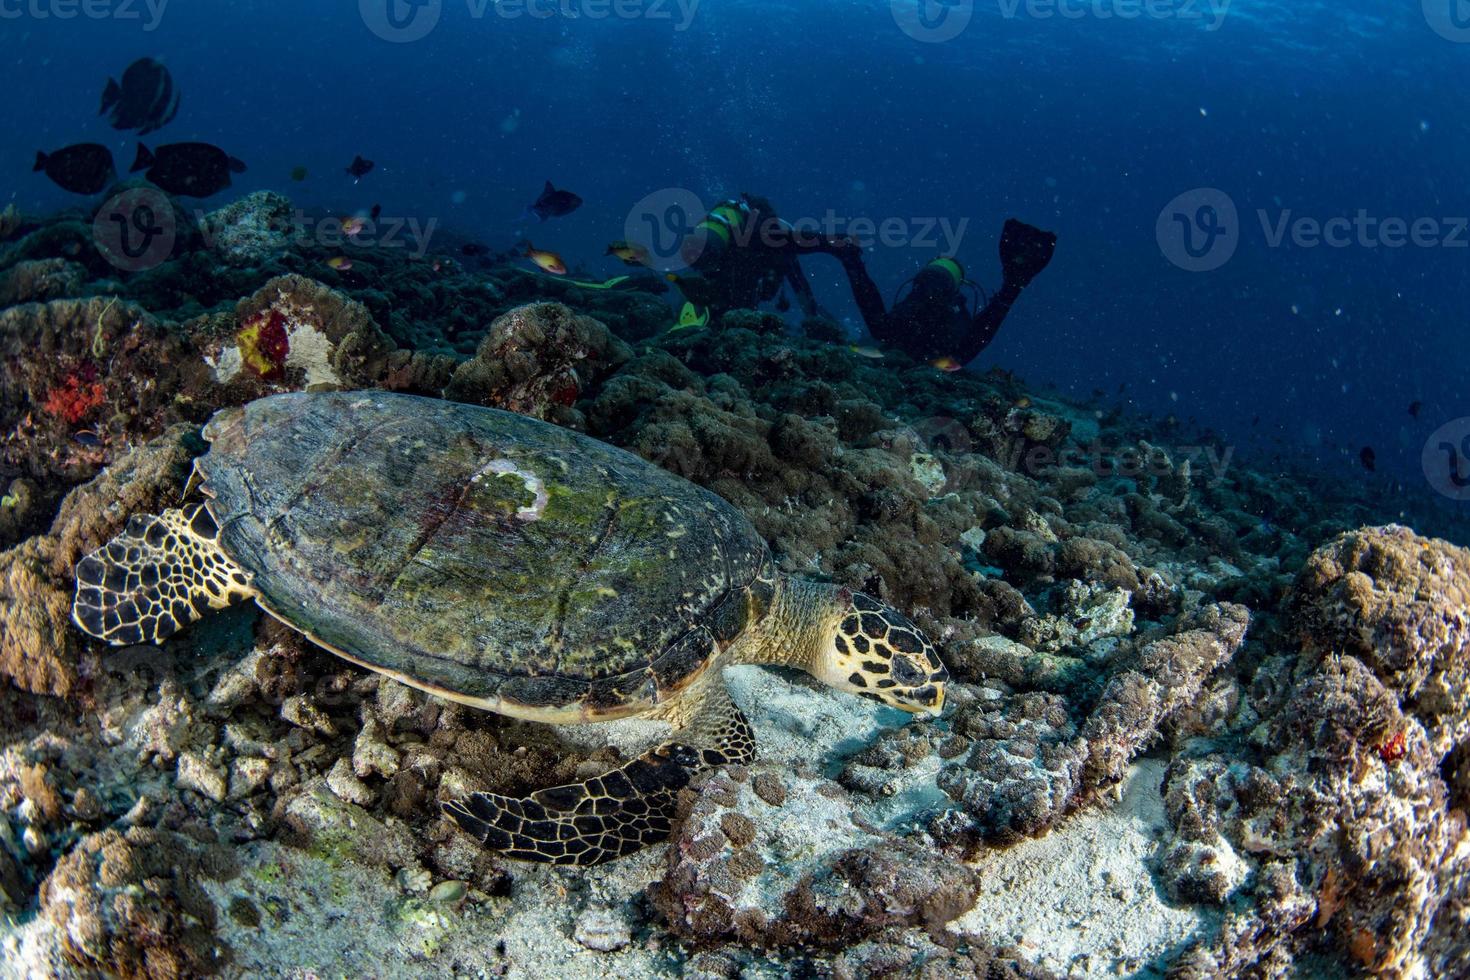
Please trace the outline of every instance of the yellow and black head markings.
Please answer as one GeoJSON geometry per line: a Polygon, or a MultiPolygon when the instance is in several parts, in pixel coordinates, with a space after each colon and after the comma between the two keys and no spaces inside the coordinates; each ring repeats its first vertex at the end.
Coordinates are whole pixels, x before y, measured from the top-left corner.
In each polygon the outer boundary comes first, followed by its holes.
{"type": "Polygon", "coordinates": [[[444,805],[458,826],[512,858],[593,865],[667,838],[677,793],[701,770],[754,758],[754,733],[724,687],[723,667],[737,662],[802,668],[833,687],[914,712],[939,712],[947,675],[931,643],[899,612],[845,589],[778,574],[765,542],[742,513],[725,501],[627,452],[532,418],[466,404],[378,392],[282,394],[218,413],[203,430],[211,449],[198,460],[188,488],[207,502],[132,518],[119,536],[78,563],[74,620],[85,632],[114,644],[159,642],[207,612],[248,599],[322,647],[349,661],[440,697],[525,720],[557,724],[641,717],[670,724],[670,739],[616,770],[519,799],[479,792],[444,805]]]}
{"type": "Polygon", "coordinates": [[[851,606],[840,619],[832,639],[832,677],[837,681],[834,685],[875,701],[910,712],[937,714],[942,710],[948,674],[934,647],[915,625],[896,611],[861,593],[851,593],[851,606]]]}

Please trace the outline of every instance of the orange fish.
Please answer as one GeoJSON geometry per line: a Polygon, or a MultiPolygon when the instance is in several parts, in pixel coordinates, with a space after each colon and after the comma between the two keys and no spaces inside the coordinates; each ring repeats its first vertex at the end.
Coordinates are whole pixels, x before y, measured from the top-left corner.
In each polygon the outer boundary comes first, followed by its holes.
{"type": "Polygon", "coordinates": [[[952,373],[962,370],[964,365],[951,357],[944,356],[936,359],[930,362],[931,366],[941,371],[948,373],[952,373]]]}
{"type": "Polygon", "coordinates": [[[352,269],[353,265],[352,260],[344,256],[337,256],[327,260],[326,265],[337,271],[347,271],[352,269]]]}
{"type": "Polygon", "coordinates": [[[542,270],[555,275],[564,275],[567,271],[567,267],[560,256],[550,251],[538,250],[528,242],[527,250],[524,254],[528,259],[542,270]]]}

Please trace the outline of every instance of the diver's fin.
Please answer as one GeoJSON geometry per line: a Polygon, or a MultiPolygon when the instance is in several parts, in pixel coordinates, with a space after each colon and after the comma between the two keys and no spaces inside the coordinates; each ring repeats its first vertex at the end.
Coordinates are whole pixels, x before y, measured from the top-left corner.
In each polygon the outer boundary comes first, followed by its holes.
{"type": "Polygon", "coordinates": [[[1056,235],[1011,218],[1005,222],[999,246],[1004,282],[1017,288],[1024,288],[1047,266],[1055,250],[1057,239],[1056,235]]]}
{"type": "Polygon", "coordinates": [[[124,531],[104,546],[77,563],[73,620],[86,633],[115,645],[157,643],[208,612],[254,596],[250,575],[224,554],[216,542],[220,530],[204,504],[196,504],[184,509],[168,509],[160,515],[133,515],[124,531]]]}

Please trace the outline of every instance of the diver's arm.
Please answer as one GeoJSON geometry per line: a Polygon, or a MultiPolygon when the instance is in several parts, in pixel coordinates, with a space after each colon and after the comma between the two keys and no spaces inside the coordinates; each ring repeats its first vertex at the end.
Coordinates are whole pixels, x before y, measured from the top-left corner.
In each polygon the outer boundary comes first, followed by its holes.
{"type": "Polygon", "coordinates": [[[861,249],[854,245],[833,254],[837,255],[848,277],[854,300],[870,334],[881,343],[892,343],[891,326],[881,293],[869,274],[863,262],[861,249]]]}
{"type": "Polygon", "coordinates": [[[991,296],[986,306],[975,315],[960,350],[953,355],[960,363],[969,363],[993,342],[1006,316],[1021,293],[1021,287],[1011,282],[1005,282],[997,293],[991,296]]]}

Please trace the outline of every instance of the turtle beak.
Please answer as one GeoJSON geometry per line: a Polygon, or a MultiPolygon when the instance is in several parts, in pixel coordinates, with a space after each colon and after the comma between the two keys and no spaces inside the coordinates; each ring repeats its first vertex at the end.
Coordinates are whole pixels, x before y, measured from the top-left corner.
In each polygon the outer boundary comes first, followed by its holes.
{"type": "Polygon", "coordinates": [[[945,689],[943,684],[932,684],[920,688],[914,691],[901,702],[893,705],[911,714],[925,714],[936,717],[942,713],[945,697],[945,689]]]}

